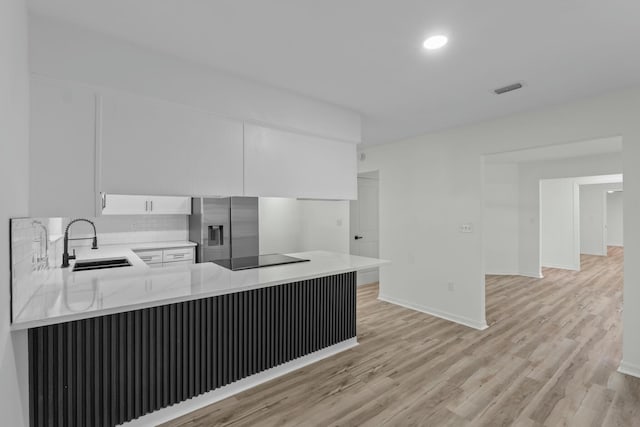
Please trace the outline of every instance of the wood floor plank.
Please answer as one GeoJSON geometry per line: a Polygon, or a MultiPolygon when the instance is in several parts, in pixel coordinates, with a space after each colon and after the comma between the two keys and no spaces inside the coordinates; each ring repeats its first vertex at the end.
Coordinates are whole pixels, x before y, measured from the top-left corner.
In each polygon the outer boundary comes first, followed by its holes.
{"type": "Polygon", "coordinates": [[[608,257],[582,256],[582,269],[578,272],[544,268],[542,279],[513,276],[486,276],[487,331],[479,331],[378,300],[378,285],[368,285],[358,289],[358,332],[359,346],[167,423],[167,427],[226,426],[502,426],[538,427],[547,426],[640,426],[640,379],[622,375],[616,371],[621,357],[623,248],[610,248],[608,257]]]}

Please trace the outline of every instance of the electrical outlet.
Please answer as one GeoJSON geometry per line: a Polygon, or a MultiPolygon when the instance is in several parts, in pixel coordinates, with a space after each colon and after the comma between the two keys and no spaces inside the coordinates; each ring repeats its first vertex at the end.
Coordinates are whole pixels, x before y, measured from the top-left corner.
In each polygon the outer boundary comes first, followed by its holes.
{"type": "Polygon", "coordinates": [[[339,227],[341,227],[343,223],[342,219],[337,219],[336,221],[336,225],[339,227]]]}
{"type": "Polygon", "coordinates": [[[461,224],[459,228],[459,231],[463,233],[471,233],[473,232],[473,228],[471,223],[464,223],[466,224],[461,224]]]}
{"type": "Polygon", "coordinates": [[[448,282],[447,285],[448,289],[450,292],[454,292],[455,290],[454,282],[448,282]]]}

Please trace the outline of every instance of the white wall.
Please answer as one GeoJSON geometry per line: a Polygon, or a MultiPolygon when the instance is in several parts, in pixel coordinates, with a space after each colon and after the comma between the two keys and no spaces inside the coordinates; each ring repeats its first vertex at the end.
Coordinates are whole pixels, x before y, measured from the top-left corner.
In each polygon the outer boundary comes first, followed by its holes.
{"type": "Polygon", "coordinates": [[[259,200],[259,212],[260,254],[300,252],[302,249],[302,226],[301,219],[300,204],[298,200],[289,198],[273,198],[261,197],[259,200]]]}
{"type": "MultiPolygon", "coordinates": [[[[483,176],[482,155],[618,135],[623,137],[623,157],[625,176],[625,301],[640,301],[640,264],[629,260],[640,259],[640,224],[628,219],[640,217],[640,122],[636,119],[640,112],[640,89],[636,88],[542,110],[529,112],[365,149],[366,158],[358,163],[360,172],[380,170],[380,256],[393,262],[381,268],[381,296],[429,312],[477,327],[485,326],[483,245],[481,232],[483,223],[483,176]],[[473,223],[476,233],[459,233],[461,223],[473,223]]],[[[627,304],[624,311],[624,367],[637,367],[640,376],[640,336],[634,333],[640,325],[640,306],[627,304]]],[[[532,202],[523,204],[520,239],[533,237],[534,260],[539,254],[538,203],[536,196],[532,202]]],[[[531,259],[530,254],[520,252],[521,271],[523,258],[531,259]]],[[[534,188],[539,185],[537,179],[533,181],[534,188]]],[[[521,174],[520,189],[524,185],[521,174]]],[[[599,156],[602,163],[605,156],[599,156]]]]}
{"type": "Polygon", "coordinates": [[[28,425],[26,332],[16,333],[10,332],[10,290],[9,250],[9,218],[28,215],[29,166],[28,147],[28,108],[27,13],[25,0],[4,0],[0,4],[0,179],[0,272],[1,277],[0,284],[0,413],[2,417],[1,425],[18,426],[28,425]]]}
{"type": "MultiPolygon", "coordinates": [[[[606,175],[622,172],[622,159],[621,152],[594,156],[582,156],[564,159],[525,161],[514,163],[502,163],[502,154],[485,156],[484,171],[484,220],[483,231],[485,270],[486,274],[517,274],[534,277],[541,277],[540,252],[540,220],[539,191],[541,178],[578,177],[592,175],[606,175]]],[[[562,144],[568,146],[576,144],[562,144]]],[[[554,150],[557,146],[548,150],[554,150]]]]}
{"type": "Polygon", "coordinates": [[[103,87],[112,88],[186,104],[226,116],[270,125],[284,129],[358,143],[361,139],[361,123],[359,114],[349,110],[283,90],[214,70],[208,67],[145,49],[121,40],[37,15],[30,15],[29,27],[31,72],[45,76],[103,87]]]}
{"type": "MultiPolygon", "coordinates": [[[[608,216],[607,191],[621,188],[621,184],[593,184],[589,185],[580,185],[580,253],[585,254],[603,256],[607,255],[608,216]]],[[[622,227],[622,215],[613,219],[618,221],[620,228],[619,232],[621,238],[622,227]]],[[[622,202],[621,198],[618,205],[621,215],[622,202]]]]}
{"type": "Polygon", "coordinates": [[[572,179],[557,179],[553,180],[540,180],[540,257],[542,266],[547,267],[575,270],[580,270],[580,214],[579,185],[572,179]]]}
{"type": "Polygon", "coordinates": [[[616,192],[607,195],[607,246],[624,246],[623,241],[623,217],[624,219],[623,210],[624,192],[616,192]]]}
{"type": "Polygon", "coordinates": [[[484,241],[484,270],[486,274],[498,274],[515,275],[519,274],[519,171],[518,163],[492,164],[485,163],[484,184],[485,188],[483,233],[484,241]]]}
{"type": "Polygon", "coordinates": [[[260,241],[260,253],[286,253],[303,251],[322,250],[349,253],[349,201],[301,200],[285,198],[269,198],[261,197],[259,201],[260,217],[259,221],[260,241]]]}
{"type": "Polygon", "coordinates": [[[589,255],[606,256],[605,228],[606,224],[606,205],[605,198],[606,192],[591,185],[580,186],[580,253],[589,255]]]}
{"type": "Polygon", "coordinates": [[[593,156],[584,156],[567,159],[525,162],[519,164],[519,222],[520,226],[519,233],[519,265],[520,274],[533,277],[541,277],[540,252],[540,223],[539,188],[541,179],[596,176],[622,173],[622,153],[612,153],[593,156]]]}
{"type": "Polygon", "coordinates": [[[349,254],[349,201],[304,200],[300,200],[301,205],[302,227],[302,249],[306,251],[313,250],[326,250],[349,254]]]}

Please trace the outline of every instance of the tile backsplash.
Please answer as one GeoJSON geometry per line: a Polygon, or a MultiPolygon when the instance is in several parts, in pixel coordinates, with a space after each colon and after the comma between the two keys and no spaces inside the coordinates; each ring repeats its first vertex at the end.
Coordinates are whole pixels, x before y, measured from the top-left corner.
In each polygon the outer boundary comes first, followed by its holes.
{"type": "MultiPolygon", "coordinates": [[[[89,219],[94,222],[97,232],[99,245],[120,244],[147,242],[176,241],[188,241],[188,216],[184,215],[123,215],[121,216],[105,216],[89,219]]],[[[93,237],[93,232],[89,224],[83,223],[76,223],[70,231],[70,237],[93,237]]],[[[69,247],[89,246],[92,241],[76,241],[69,247]]],[[[70,219],[65,219],[64,228],[68,223],[70,219]]]]}
{"type": "Polygon", "coordinates": [[[51,269],[59,266],[62,250],[62,218],[21,218],[11,220],[11,280],[12,308],[14,312],[22,308],[40,285],[40,281],[31,279],[35,277],[43,278],[47,276],[51,269]]]}

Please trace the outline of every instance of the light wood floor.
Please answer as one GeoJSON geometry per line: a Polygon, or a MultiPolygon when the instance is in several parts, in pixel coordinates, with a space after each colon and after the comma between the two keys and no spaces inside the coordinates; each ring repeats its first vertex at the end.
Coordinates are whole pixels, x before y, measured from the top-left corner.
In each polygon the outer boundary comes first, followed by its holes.
{"type": "Polygon", "coordinates": [[[307,367],[173,421],[167,426],[201,426],[222,425],[245,426],[361,425],[480,426],[563,426],[640,426],[640,380],[616,372],[621,353],[622,249],[611,248],[609,257],[583,256],[581,273],[547,269],[542,280],[505,276],[488,276],[486,301],[489,330],[479,331],[376,300],[378,287],[371,285],[358,289],[358,347],[307,367]]]}

